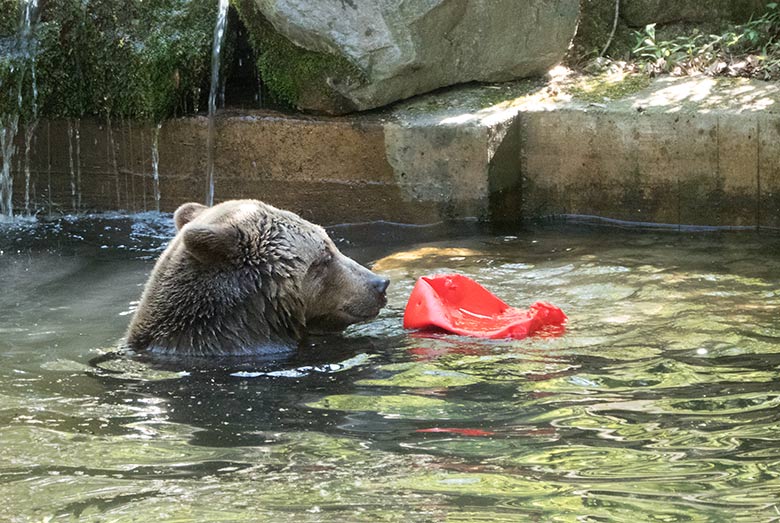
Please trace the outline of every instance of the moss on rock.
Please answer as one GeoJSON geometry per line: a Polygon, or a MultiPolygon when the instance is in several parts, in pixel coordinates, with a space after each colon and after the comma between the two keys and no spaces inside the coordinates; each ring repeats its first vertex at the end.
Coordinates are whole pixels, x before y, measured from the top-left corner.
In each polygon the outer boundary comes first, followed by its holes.
{"type": "Polygon", "coordinates": [[[250,42],[256,54],[258,71],[261,79],[275,100],[296,108],[311,106],[328,107],[330,113],[342,113],[354,110],[353,105],[332,86],[334,81],[347,82],[363,82],[364,76],[360,69],[341,56],[307,50],[295,44],[275,30],[271,23],[261,13],[253,0],[234,0],[233,4],[246,27],[250,38],[250,42]]]}
{"type": "Polygon", "coordinates": [[[586,102],[597,103],[613,100],[618,100],[634,94],[649,86],[651,81],[650,77],[644,74],[613,74],[606,73],[594,76],[581,77],[564,89],[575,99],[586,102]]]}

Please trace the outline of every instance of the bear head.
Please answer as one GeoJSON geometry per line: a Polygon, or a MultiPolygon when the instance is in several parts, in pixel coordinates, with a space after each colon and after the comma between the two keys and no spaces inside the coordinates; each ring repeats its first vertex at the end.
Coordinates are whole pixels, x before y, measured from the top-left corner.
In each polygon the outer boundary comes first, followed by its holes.
{"type": "Polygon", "coordinates": [[[177,233],[158,260],[148,280],[126,336],[126,345],[133,350],[200,355],[249,354],[294,346],[309,333],[318,334],[340,331],[352,324],[374,318],[385,304],[388,279],[378,276],[341,253],[322,228],[288,212],[254,200],[236,200],[222,203],[210,208],[196,203],[183,204],[174,214],[177,233]]]}

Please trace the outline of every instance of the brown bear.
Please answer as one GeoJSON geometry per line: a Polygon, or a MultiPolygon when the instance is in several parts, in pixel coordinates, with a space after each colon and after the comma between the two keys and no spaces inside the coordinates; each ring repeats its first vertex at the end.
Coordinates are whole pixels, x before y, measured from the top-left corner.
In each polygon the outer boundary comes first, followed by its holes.
{"type": "Polygon", "coordinates": [[[158,260],[148,280],[126,336],[126,345],[133,350],[206,356],[253,354],[294,347],[309,333],[339,332],[352,324],[374,318],[385,304],[389,280],[375,274],[341,253],[323,229],[291,212],[281,210],[256,200],[236,200],[222,203],[210,208],[196,203],[183,204],[173,215],[178,232],[158,260]]]}

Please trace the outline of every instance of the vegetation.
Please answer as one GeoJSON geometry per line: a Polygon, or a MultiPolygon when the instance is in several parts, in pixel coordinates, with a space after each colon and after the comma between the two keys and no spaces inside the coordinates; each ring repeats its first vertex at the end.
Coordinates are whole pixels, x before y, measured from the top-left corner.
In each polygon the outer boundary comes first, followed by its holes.
{"type": "MultiPolygon", "coordinates": [[[[17,114],[22,122],[31,120],[33,113],[56,118],[75,118],[85,116],[157,120],[194,111],[207,93],[213,30],[217,0],[50,0],[41,3],[40,22],[33,26],[34,43],[28,50],[18,34],[21,3],[17,0],[0,0],[0,89],[0,117],[17,114]],[[37,85],[37,97],[33,97],[33,71],[37,85]]],[[[762,15],[740,24],[661,27],[652,24],[637,32],[621,25],[608,53],[613,59],[599,58],[614,16],[613,0],[593,0],[583,2],[583,22],[569,62],[595,74],[593,82],[574,87],[576,97],[588,99],[619,98],[642,87],[645,81],[629,74],[614,81],[601,82],[605,70],[618,68],[627,73],[670,74],[699,73],[772,79],[780,78],[780,9],[777,2],[770,2],[762,15]]],[[[254,0],[232,0],[246,28],[255,54],[258,74],[274,100],[295,107],[311,97],[325,98],[333,108],[347,103],[333,87],[333,81],[360,83],[365,80],[362,71],[344,58],[299,47],[277,32],[260,12],[254,0]]],[[[231,46],[229,39],[224,52],[229,55],[231,46]]]]}
{"type": "Polygon", "coordinates": [[[53,43],[51,28],[45,25],[38,26],[36,38],[23,41],[17,34],[21,12],[19,0],[0,0],[0,12],[9,14],[0,18],[0,116],[2,120],[2,125],[8,125],[7,118],[11,115],[18,116],[23,122],[32,118],[33,109],[32,82],[32,68],[28,56],[36,53],[38,47],[53,43]]]}
{"type": "MultiPolygon", "coordinates": [[[[216,12],[216,0],[134,0],[123,2],[112,0],[50,0],[43,5],[39,23],[34,25],[36,78],[39,89],[38,104],[41,114],[52,117],[81,117],[86,115],[157,120],[189,110],[197,103],[202,89],[207,83],[212,35],[216,12]]],[[[6,48],[0,57],[0,114],[7,114],[13,110],[21,88],[25,103],[31,103],[32,78],[29,58],[12,51],[20,45],[17,34],[18,0],[0,0],[0,9],[17,15],[4,19],[0,31],[6,48]]],[[[30,113],[25,107],[22,114],[30,113]]]]}
{"type": "Polygon", "coordinates": [[[651,74],[666,73],[677,74],[702,73],[717,75],[755,77],[767,80],[780,77],[780,11],[776,2],[768,3],[766,13],[743,24],[733,25],[718,33],[704,34],[695,29],[692,33],[665,40],[658,37],[655,24],[647,25],[643,31],[635,32],[636,41],[632,55],[641,69],[651,74]]]}

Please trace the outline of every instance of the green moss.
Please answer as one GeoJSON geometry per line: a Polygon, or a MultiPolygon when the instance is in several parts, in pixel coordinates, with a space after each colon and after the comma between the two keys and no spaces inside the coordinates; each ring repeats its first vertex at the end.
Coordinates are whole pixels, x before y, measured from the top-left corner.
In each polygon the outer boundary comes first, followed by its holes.
{"type": "Polygon", "coordinates": [[[576,99],[587,102],[603,102],[607,100],[618,100],[636,93],[649,86],[651,80],[649,76],[642,74],[610,75],[605,73],[597,76],[582,77],[565,89],[570,94],[576,99]]]}
{"type": "Polygon", "coordinates": [[[16,33],[19,16],[19,2],[15,0],[0,0],[0,12],[4,13],[0,18],[0,118],[0,125],[6,125],[5,120],[10,111],[16,107],[17,88],[19,77],[17,72],[19,63],[13,53],[15,42],[12,37],[16,33]]]}
{"type": "MultiPolygon", "coordinates": [[[[194,107],[201,90],[208,80],[212,34],[216,16],[216,0],[50,0],[42,4],[41,21],[34,29],[38,41],[35,61],[40,114],[49,117],[72,117],[93,116],[159,120],[194,107]]],[[[21,85],[24,103],[31,101],[31,65],[27,58],[21,61],[12,53],[3,53],[0,57],[0,112],[4,115],[16,110],[13,104],[21,85]]],[[[12,25],[5,23],[0,30],[15,34],[17,22],[12,25]]],[[[0,9],[8,8],[9,0],[0,0],[0,9]]]]}
{"type": "Polygon", "coordinates": [[[44,23],[33,26],[29,40],[22,41],[18,33],[19,29],[20,10],[18,1],[11,4],[5,0],[0,0],[0,10],[9,9],[11,13],[0,25],[0,117],[5,125],[17,116],[21,122],[28,122],[33,119],[41,100],[47,91],[38,84],[38,97],[33,97],[33,72],[38,80],[41,76],[39,62],[44,50],[54,48],[56,44],[56,28],[49,24],[44,23]],[[36,56],[35,64],[29,57],[36,56]]]}
{"type": "Polygon", "coordinates": [[[4,13],[0,18],[0,37],[9,36],[15,33],[19,19],[20,11],[20,2],[17,0],[0,0],[0,13],[4,13]]]}
{"type": "Polygon", "coordinates": [[[319,99],[318,106],[331,106],[335,112],[349,103],[328,84],[328,78],[335,79],[342,83],[361,82],[365,79],[362,71],[343,57],[308,50],[298,46],[276,31],[257,8],[254,0],[234,0],[234,5],[247,29],[250,37],[250,42],[256,54],[258,71],[263,82],[277,101],[299,108],[305,100],[319,99]]]}

